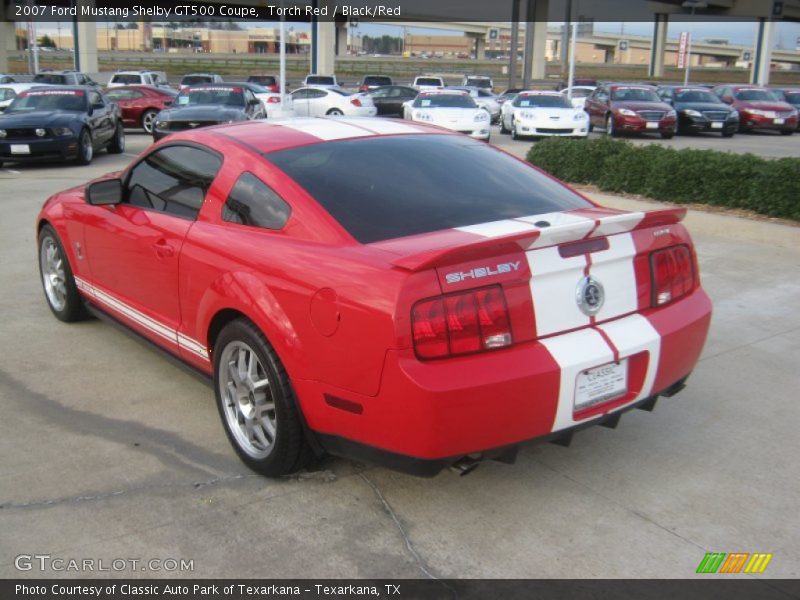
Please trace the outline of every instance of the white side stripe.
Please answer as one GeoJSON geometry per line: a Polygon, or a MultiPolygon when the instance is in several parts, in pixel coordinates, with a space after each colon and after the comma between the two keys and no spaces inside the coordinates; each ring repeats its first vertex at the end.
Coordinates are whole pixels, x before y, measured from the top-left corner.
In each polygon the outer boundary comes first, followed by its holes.
{"type": "Polygon", "coordinates": [[[660,358],[661,337],[647,318],[639,314],[634,314],[627,317],[598,326],[598,328],[603,330],[619,351],[621,357],[645,351],[649,352],[648,366],[641,392],[633,401],[648,397],[654,391],[653,386],[660,358]]]}
{"type": "Polygon", "coordinates": [[[209,360],[208,351],[201,343],[160,323],[121,301],[95,286],[78,277],[75,278],[77,288],[102,304],[133,321],[149,331],[164,339],[172,344],[189,351],[204,359],[209,360]]]}
{"type": "Polygon", "coordinates": [[[556,246],[526,252],[526,254],[531,274],[530,285],[538,336],[544,336],[589,325],[591,319],[579,309],[575,300],[578,283],[583,277],[586,260],[583,255],[566,258],[562,258],[556,246]]]}
{"type": "Polygon", "coordinates": [[[638,306],[637,286],[633,260],[636,254],[636,248],[631,234],[620,234],[607,237],[609,249],[592,253],[591,260],[590,275],[597,280],[604,286],[605,298],[604,304],[595,316],[597,322],[636,311],[638,306]]]}
{"type": "Polygon", "coordinates": [[[289,120],[280,123],[281,126],[295,130],[315,137],[324,140],[333,140],[358,137],[364,137],[373,135],[370,131],[349,125],[345,122],[339,122],[333,119],[298,119],[294,120],[289,120]]]}

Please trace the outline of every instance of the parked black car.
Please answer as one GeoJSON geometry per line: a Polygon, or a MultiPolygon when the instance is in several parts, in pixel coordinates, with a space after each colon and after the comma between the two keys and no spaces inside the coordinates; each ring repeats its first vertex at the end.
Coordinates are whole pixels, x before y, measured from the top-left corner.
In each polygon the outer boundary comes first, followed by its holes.
{"type": "Polygon", "coordinates": [[[0,166],[4,161],[21,162],[56,160],[72,160],[81,165],[90,164],[96,150],[107,148],[110,153],[118,154],[123,152],[125,147],[125,137],[119,108],[116,104],[107,100],[99,91],[87,86],[35,87],[19,94],[0,117],[0,166]]]}
{"type": "Polygon", "coordinates": [[[377,108],[377,116],[403,116],[403,103],[415,99],[419,92],[417,89],[411,87],[390,85],[376,88],[368,93],[377,108]]]}
{"type": "Polygon", "coordinates": [[[660,97],[673,106],[678,116],[678,133],[682,134],[702,132],[719,132],[724,137],[732,137],[739,128],[739,116],[737,111],[727,104],[723,103],[717,96],[708,89],[701,86],[660,86],[657,90],[660,97]]]}
{"type": "MultiPolygon", "coordinates": [[[[778,97],[789,104],[799,112],[800,112],[800,88],[785,88],[773,90],[778,96],[778,97]]],[[[800,120],[798,120],[798,130],[800,130],[800,120]]]]}
{"type": "Polygon", "coordinates": [[[264,116],[262,104],[244,84],[207,84],[195,86],[182,90],[172,103],[171,107],[160,112],[154,120],[153,136],[156,142],[173,132],[230,122],[261,118],[264,116]]]}

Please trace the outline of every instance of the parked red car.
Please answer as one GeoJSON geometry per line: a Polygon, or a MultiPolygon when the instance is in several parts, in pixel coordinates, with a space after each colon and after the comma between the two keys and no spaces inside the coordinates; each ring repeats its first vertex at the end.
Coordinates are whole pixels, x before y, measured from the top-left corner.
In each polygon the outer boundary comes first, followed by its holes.
{"type": "Polygon", "coordinates": [[[748,132],[756,129],[775,130],[784,135],[791,135],[798,127],[798,112],[793,106],[781,100],[775,92],[766,88],[752,85],[722,85],[713,88],[713,92],[724,102],[734,107],[739,113],[739,132],[748,132]]]}
{"type": "Polygon", "coordinates": [[[536,438],[567,442],[574,431],[594,423],[614,427],[624,411],[633,408],[652,409],[658,397],[677,393],[697,362],[708,331],[712,306],[700,283],[692,240],[680,222],[686,209],[628,212],[602,208],[524,161],[460,134],[415,123],[341,118],[256,121],[178,132],[149,148],[126,169],[47,199],[37,221],[41,278],[50,310],[62,321],[75,321],[89,311],[118,321],[212,379],[223,424],[236,452],[253,470],[272,476],[293,472],[315,451],[357,458],[428,476],[449,465],[466,472],[482,458],[512,462],[519,444],[536,438]]]}
{"type": "Polygon", "coordinates": [[[147,134],[152,134],[156,114],[170,105],[178,93],[170,89],[151,86],[122,86],[110,89],[106,92],[106,96],[119,105],[122,114],[124,126],[131,128],[143,128],[147,134]]]}
{"type": "Polygon", "coordinates": [[[659,133],[662,138],[669,139],[675,135],[677,127],[677,115],[673,107],[663,101],[652,86],[629,84],[606,84],[598,87],[586,98],[585,109],[589,116],[589,125],[590,131],[595,127],[605,128],[606,133],[610,136],[617,136],[624,133],[659,133]]]}

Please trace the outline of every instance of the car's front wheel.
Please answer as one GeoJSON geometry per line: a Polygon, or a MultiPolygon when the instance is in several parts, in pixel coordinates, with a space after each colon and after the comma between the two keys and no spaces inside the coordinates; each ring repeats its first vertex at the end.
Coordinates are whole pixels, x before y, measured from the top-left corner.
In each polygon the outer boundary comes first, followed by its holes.
{"type": "Polygon", "coordinates": [[[55,316],[60,320],[66,322],[78,321],[86,317],[86,311],[79,294],[70,265],[58,236],[52,226],[46,224],[39,233],[39,260],[40,274],[45,295],[48,305],[55,316]]]}
{"type": "Polygon", "coordinates": [[[249,320],[239,319],[228,324],[220,333],[214,347],[214,379],[217,404],[228,437],[242,461],[255,472],[272,477],[286,475],[301,469],[312,454],[305,436],[289,378],[277,355],[261,331],[249,320]]]}
{"type": "Polygon", "coordinates": [[[88,130],[85,129],[81,131],[79,138],[78,154],[75,162],[79,165],[88,165],[92,162],[94,150],[92,136],[88,130]]]}
{"type": "Polygon", "coordinates": [[[788,136],[793,135],[794,131],[795,130],[783,130],[780,132],[782,136],[783,135],[788,136]]]}
{"type": "Polygon", "coordinates": [[[606,134],[610,137],[617,137],[617,132],[614,123],[614,116],[609,114],[606,119],[606,134]]]}
{"type": "Polygon", "coordinates": [[[141,121],[141,125],[143,130],[148,134],[152,134],[156,115],[159,113],[155,110],[147,110],[142,114],[141,121]]]}
{"type": "Polygon", "coordinates": [[[334,108],[329,110],[326,114],[328,116],[342,116],[343,112],[339,109],[334,108]]]}

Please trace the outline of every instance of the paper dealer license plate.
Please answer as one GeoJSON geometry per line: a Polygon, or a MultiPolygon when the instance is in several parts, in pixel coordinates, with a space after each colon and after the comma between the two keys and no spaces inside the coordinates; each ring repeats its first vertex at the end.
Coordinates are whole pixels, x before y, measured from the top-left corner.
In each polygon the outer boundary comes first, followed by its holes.
{"type": "Polygon", "coordinates": [[[628,365],[627,358],[617,363],[611,363],[580,372],[577,377],[575,393],[574,408],[576,412],[582,410],[623,395],[627,393],[628,365]]]}
{"type": "Polygon", "coordinates": [[[646,128],[651,129],[658,129],[659,125],[659,123],[657,122],[647,122],[646,124],[646,128]]]}
{"type": "Polygon", "coordinates": [[[11,154],[30,154],[30,148],[28,144],[13,144],[10,146],[11,154]]]}

